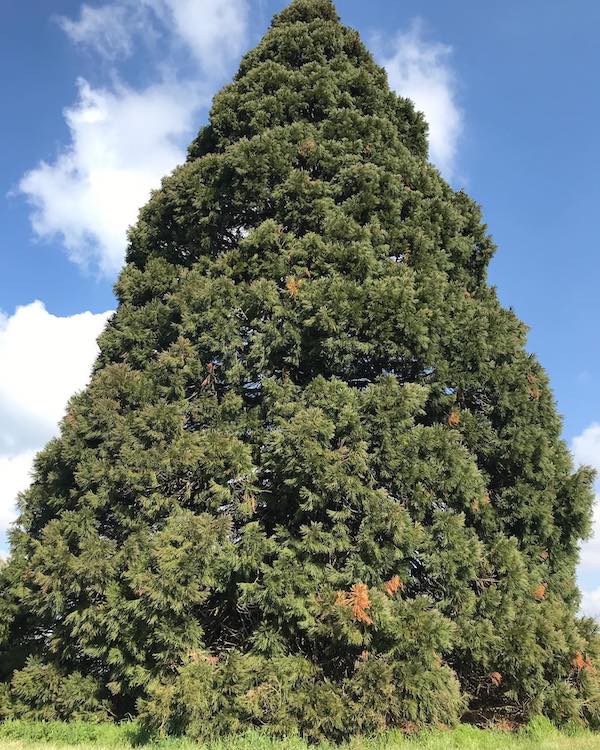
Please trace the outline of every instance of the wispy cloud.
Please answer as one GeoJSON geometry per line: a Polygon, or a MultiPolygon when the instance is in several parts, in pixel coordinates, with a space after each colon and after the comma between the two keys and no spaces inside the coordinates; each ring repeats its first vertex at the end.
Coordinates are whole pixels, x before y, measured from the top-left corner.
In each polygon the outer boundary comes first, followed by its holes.
{"type": "Polygon", "coordinates": [[[62,16],[56,19],[63,30],[75,44],[81,45],[92,49],[107,59],[114,59],[118,57],[129,56],[133,51],[134,46],[132,30],[138,26],[137,22],[132,26],[133,17],[132,10],[128,5],[110,4],[98,7],[93,7],[83,3],[80,10],[80,14],[77,20],[62,16]]]}
{"type": "Polygon", "coordinates": [[[17,308],[12,316],[0,315],[0,535],[15,515],[16,494],[27,487],[34,454],[57,432],[57,424],[63,415],[68,399],[88,381],[93,361],[97,354],[96,339],[111,313],[95,314],[87,312],[68,317],[62,317],[51,315],[40,301],[17,308]]]}
{"type": "Polygon", "coordinates": [[[397,93],[413,100],[419,110],[423,112],[429,125],[430,145],[430,157],[447,179],[455,177],[458,146],[463,127],[463,114],[457,99],[458,81],[451,65],[452,48],[442,43],[426,40],[423,23],[418,19],[413,21],[409,29],[388,38],[378,37],[378,43],[383,49],[380,61],[386,69],[390,84],[397,93]]]}
{"type": "Polygon", "coordinates": [[[247,36],[247,0],[116,0],[99,6],[82,5],[77,19],[59,18],[59,23],[71,40],[112,63],[108,84],[98,87],[80,78],[78,100],[63,111],[71,138],[54,159],[44,160],[24,175],[18,187],[32,207],[31,222],[35,234],[41,239],[59,239],[72,261],[112,277],[123,263],[127,228],[136,220],[137,212],[163,177],[185,158],[185,147],[198,129],[201,109],[209,103],[210,95],[227,64],[241,53],[247,36]],[[134,88],[122,82],[116,62],[132,54],[150,39],[154,41],[154,82],[144,88],[134,88]],[[186,70],[186,75],[177,75],[177,70],[186,70]]]}
{"type": "Polygon", "coordinates": [[[87,47],[109,60],[130,56],[140,42],[161,41],[161,54],[165,55],[165,47],[185,47],[205,73],[221,69],[231,58],[240,54],[246,41],[248,14],[248,0],[116,0],[101,6],[82,5],[77,19],[58,17],[58,23],[74,43],[87,47]]]}

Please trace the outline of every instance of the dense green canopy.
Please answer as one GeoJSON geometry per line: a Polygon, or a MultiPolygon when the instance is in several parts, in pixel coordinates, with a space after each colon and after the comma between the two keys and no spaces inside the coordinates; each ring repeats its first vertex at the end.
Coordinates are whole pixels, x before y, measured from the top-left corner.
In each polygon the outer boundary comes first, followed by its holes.
{"type": "Polygon", "coordinates": [[[38,718],[140,715],[152,727],[201,736],[252,727],[338,738],[356,732],[492,716],[520,718],[542,710],[557,721],[600,722],[600,685],[592,662],[600,650],[592,622],[576,618],[579,596],[574,579],[579,543],[590,527],[591,472],[573,469],[545,372],[525,348],[526,327],[499,303],[485,276],[494,247],[473,200],[451,189],[427,160],[427,126],[409,101],[395,95],[356,32],[341,25],[330,0],[293,0],[256,48],[245,56],[235,80],[215,97],[209,121],[190,147],[187,161],[162,182],[130,233],[127,263],[116,286],[119,307],[100,339],[100,352],[89,388],[72,399],[59,436],[37,456],[33,487],[23,495],[0,600],[0,714],[38,718]]]}

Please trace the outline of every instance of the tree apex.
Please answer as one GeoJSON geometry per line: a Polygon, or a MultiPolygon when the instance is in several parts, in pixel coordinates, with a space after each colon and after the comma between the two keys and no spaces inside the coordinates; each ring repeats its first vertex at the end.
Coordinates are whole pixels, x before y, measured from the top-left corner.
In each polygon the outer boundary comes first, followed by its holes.
{"type": "Polygon", "coordinates": [[[340,21],[333,0],[292,0],[292,2],[280,13],[274,18],[273,26],[285,23],[304,22],[310,22],[319,19],[333,21],[340,21]]]}

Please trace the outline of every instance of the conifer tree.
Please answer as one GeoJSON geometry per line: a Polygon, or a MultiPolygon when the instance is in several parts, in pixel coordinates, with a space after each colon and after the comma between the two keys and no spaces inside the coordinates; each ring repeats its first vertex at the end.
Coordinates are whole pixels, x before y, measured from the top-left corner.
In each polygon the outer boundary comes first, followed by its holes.
{"type": "Polygon", "coordinates": [[[427,124],[409,101],[396,95],[354,31],[341,25],[330,0],[295,0],[279,15],[259,45],[243,58],[237,77],[215,97],[209,121],[192,144],[186,162],[163,180],[130,232],[127,261],[116,286],[119,307],[100,338],[100,352],[89,387],[71,400],[60,433],[36,458],[34,484],[21,498],[9,564],[0,570],[0,714],[41,719],[140,716],[150,727],[202,737],[256,726],[275,733],[299,731],[309,738],[327,737],[501,715],[518,721],[540,711],[557,721],[600,722],[600,684],[593,664],[600,652],[594,624],[576,617],[579,599],[575,578],[579,542],[590,529],[591,471],[574,472],[545,372],[525,347],[526,329],[511,311],[502,308],[485,275],[494,247],[474,201],[450,188],[427,159],[427,124]]]}

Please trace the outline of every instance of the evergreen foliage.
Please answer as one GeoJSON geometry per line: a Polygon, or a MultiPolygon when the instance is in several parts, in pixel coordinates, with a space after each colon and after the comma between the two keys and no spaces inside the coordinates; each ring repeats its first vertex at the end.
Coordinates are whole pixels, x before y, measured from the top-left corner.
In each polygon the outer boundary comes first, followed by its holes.
{"type": "Polygon", "coordinates": [[[34,485],[21,497],[21,517],[12,534],[12,556],[0,573],[1,716],[54,719],[141,716],[150,727],[202,737],[257,727],[276,733],[300,731],[310,740],[395,727],[452,724],[462,717],[500,713],[519,720],[542,710],[554,720],[600,724],[600,683],[594,664],[600,653],[594,623],[576,618],[579,596],[574,579],[580,541],[590,529],[591,471],[573,469],[545,372],[525,348],[526,328],[511,311],[502,308],[485,275],[494,247],[475,204],[465,193],[453,191],[427,161],[427,126],[408,100],[396,96],[355,32],[341,25],[330,0],[293,0],[256,48],[245,56],[235,80],[215,97],[209,122],[190,147],[188,160],[162,182],[131,231],[127,263],[116,285],[119,307],[100,339],[101,350],[90,386],[71,401],[60,433],[36,458],[34,485]]]}

